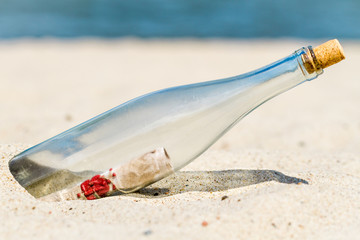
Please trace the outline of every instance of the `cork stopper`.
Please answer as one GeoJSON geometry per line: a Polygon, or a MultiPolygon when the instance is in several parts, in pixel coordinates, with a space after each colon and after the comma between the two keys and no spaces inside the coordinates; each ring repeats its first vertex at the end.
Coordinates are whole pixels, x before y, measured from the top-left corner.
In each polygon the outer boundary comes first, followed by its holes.
{"type": "Polygon", "coordinates": [[[342,47],[337,39],[333,39],[320,45],[313,49],[312,50],[310,46],[308,51],[305,55],[304,53],[302,58],[306,69],[309,73],[312,73],[318,70],[326,68],[341,61],[346,58],[345,57],[344,52],[342,47]]]}

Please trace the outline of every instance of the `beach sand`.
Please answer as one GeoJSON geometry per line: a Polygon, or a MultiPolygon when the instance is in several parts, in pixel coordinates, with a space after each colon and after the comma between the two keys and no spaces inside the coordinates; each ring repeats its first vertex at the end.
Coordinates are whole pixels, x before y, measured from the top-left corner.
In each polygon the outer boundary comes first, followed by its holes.
{"type": "Polygon", "coordinates": [[[63,41],[47,39],[0,42],[0,95],[2,100],[0,104],[0,214],[2,221],[0,228],[0,239],[190,239],[357,239],[360,233],[360,83],[358,75],[358,68],[360,61],[360,42],[343,42],[346,60],[328,69],[318,79],[303,84],[279,96],[260,107],[244,119],[205,153],[181,171],[136,193],[116,196],[94,201],[43,202],[35,199],[15,181],[8,169],[8,162],[14,155],[27,148],[132,98],[156,90],[173,86],[233,76],[255,69],[286,56],[303,46],[320,44],[319,40],[237,41],[211,40],[150,40],[144,41],[135,39],[115,40],[75,40],[63,41]]]}

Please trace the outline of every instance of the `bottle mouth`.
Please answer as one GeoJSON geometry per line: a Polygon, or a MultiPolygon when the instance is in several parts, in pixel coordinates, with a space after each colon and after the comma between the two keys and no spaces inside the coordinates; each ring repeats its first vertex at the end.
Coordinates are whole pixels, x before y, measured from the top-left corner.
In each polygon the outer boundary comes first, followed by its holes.
{"type": "Polygon", "coordinates": [[[317,59],[312,47],[308,46],[309,47],[304,47],[296,51],[296,53],[298,56],[298,62],[301,69],[303,73],[307,80],[311,80],[315,78],[319,75],[323,73],[323,70],[320,64],[317,59]]]}
{"type": "Polygon", "coordinates": [[[319,72],[323,71],[321,65],[316,56],[312,47],[313,46],[309,46],[305,49],[307,50],[305,54],[302,54],[302,60],[304,64],[304,66],[308,73],[319,72]]]}

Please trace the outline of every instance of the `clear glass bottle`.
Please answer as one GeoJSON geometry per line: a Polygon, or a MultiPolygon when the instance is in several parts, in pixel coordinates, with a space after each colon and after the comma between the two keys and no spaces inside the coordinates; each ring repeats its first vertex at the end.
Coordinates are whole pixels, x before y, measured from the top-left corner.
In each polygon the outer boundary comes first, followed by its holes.
{"type": "MultiPolygon", "coordinates": [[[[302,48],[288,56],[267,66],[245,74],[224,79],[182,86],[165,89],[136,98],[106,112],[33,147],[24,151],[12,159],[9,164],[12,173],[21,185],[28,189],[34,196],[39,197],[70,186],[94,175],[123,164],[136,157],[160,147],[165,148],[171,160],[172,165],[175,171],[181,168],[196,158],[206,150],[240,120],[263,103],[276,96],[302,83],[313,79],[323,72],[321,67],[314,65],[313,52],[311,48],[302,48]],[[59,177],[59,172],[68,172],[67,177],[59,177]],[[70,175],[74,179],[69,180],[70,175]]],[[[140,185],[127,191],[134,191],[144,186],[140,185]]]]}

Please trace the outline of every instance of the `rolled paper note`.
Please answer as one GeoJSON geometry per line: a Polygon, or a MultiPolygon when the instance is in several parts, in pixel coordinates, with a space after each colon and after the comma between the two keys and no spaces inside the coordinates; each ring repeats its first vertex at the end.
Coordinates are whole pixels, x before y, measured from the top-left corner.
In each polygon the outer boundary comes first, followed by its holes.
{"type": "Polygon", "coordinates": [[[131,190],[142,188],[171,174],[174,170],[169,156],[164,148],[159,148],[133,159],[126,164],[123,165],[116,168],[112,168],[102,174],[96,175],[89,179],[73,187],[56,192],[40,198],[41,200],[50,201],[58,201],[82,199],[85,200],[94,200],[109,196],[119,191],[124,192],[131,190]]]}

